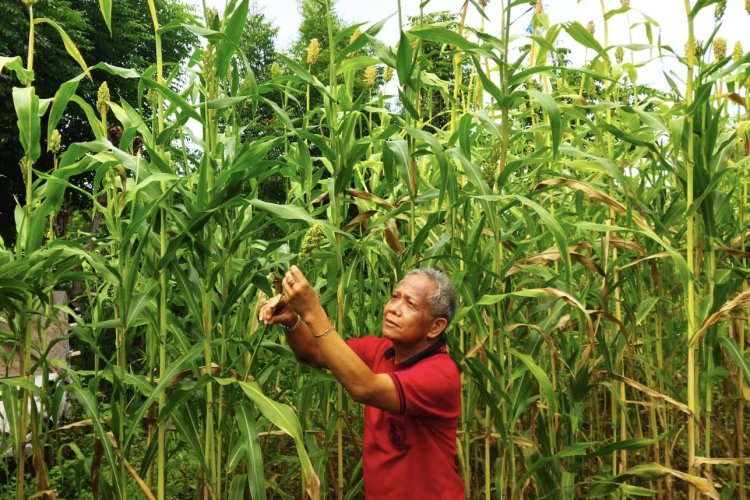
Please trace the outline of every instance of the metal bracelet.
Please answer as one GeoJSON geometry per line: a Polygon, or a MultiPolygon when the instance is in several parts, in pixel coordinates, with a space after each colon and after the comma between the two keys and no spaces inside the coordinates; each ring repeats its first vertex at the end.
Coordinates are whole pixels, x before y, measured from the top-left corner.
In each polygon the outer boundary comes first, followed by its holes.
{"type": "Polygon", "coordinates": [[[317,335],[313,335],[314,338],[320,338],[326,336],[332,332],[336,330],[336,328],[332,326],[321,333],[322,334],[317,335]]]}
{"type": "Polygon", "coordinates": [[[291,332],[295,330],[300,326],[303,321],[301,316],[297,314],[297,318],[293,325],[289,326],[282,324],[284,323],[279,323],[282,328],[287,332],[291,332]]]}

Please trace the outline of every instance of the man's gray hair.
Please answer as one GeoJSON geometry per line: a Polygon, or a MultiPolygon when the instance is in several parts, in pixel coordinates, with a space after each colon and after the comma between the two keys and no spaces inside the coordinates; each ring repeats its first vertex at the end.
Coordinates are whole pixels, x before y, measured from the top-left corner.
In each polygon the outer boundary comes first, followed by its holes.
{"type": "Polygon", "coordinates": [[[454,285],[445,273],[436,269],[430,268],[419,268],[410,271],[406,276],[421,275],[428,277],[435,283],[436,289],[432,296],[428,298],[433,318],[442,317],[450,324],[456,312],[457,306],[457,294],[454,285]]]}

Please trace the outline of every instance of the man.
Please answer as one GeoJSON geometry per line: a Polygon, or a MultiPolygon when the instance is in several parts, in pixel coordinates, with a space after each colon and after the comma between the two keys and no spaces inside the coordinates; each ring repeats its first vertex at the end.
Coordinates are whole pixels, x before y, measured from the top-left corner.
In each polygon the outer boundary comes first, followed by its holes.
{"type": "Polygon", "coordinates": [[[456,437],[460,405],[460,379],[457,367],[445,350],[444,332],[455,313],[457,300],[454,286],[443,273],[432,269],[418,269],[411,272],[398,285],[384,307],[382,337],[365,337],[344,341],[334,327],[320,304],[319,296],[299,269],[293,265],[282,280],[283,294],[270,299],[261,309],[259,319],[266,324],[280,324],[285,329],[289,345],[300,359],[329,369],[355,401],[366,405],[363,453],[363,464],[365,495],[368,500],[431,499],[464,499],[464,487],[456,467],[456,437]]]}

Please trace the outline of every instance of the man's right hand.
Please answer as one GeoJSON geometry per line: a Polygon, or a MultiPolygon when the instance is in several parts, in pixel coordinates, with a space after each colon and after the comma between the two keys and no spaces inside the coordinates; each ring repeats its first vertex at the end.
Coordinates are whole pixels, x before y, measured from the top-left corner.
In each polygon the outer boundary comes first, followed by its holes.
{"type": "Polygon", "coordinates": [[[280,324],[287,327],[291,327],[297,321],[298,315],[290,306],[286,297],[282,294],[278,294],[265,302],[261,307],[259,313],[258,320],[267,325],[280,324]]]}

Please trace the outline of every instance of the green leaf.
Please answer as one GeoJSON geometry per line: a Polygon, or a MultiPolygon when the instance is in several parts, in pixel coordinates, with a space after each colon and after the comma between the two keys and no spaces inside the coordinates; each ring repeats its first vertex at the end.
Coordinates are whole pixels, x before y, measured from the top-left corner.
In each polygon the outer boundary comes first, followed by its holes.
{"type": "Polygon", "coordinates": [[[441,27],[428,26],[426,27],[419,27],[410,30],[410,33],[422,39],[443,44],[455,46],[463,50],[468,51],[479,49],[479,46],[468,40],[454,31],[441,27]]]}
{"type": "Polygon", "coordinates": [[[99,0],[99,4],[102,15],[111,36],[112,32],[111,20],[112,14],[112,0],[99,0]]]}
{"type": "Polygon", "coordinates": [[[242,0],[236,8],[227,22],[223,31],[227,38],[225,41],[221,42],[217,48],[216,61],[217,74],[221,79],[226,76],[229,66],[230,59],[235,51],[239,47],[232,41],[240,39],[248,16],[249,0],[242,0]]]}
{"type": "Polygon", "coordinates": [[[527,368],[538,382],[541,390],[544,394],[549,406],[549,411],[550,415],[554,415],[556,411],[557,401],[556,403],[555,392],[551,382],[545,370],[535,363],[532,357],[526,354],[524,354],[512,348],[510,351],[512,355],[519,359],[527,368]]]}
{"type": "MultiPolygon", "coordinates": [[[[133,414],[133,422],[141,422],[152,404],[171,382],[176,375],[187,368],[202,353],[203,345],[197,342],[191,350],[171,362],[157,385],[149,396],[133,414]]],[[[140,426],[134,425],[128,429],[124,443],[120,443],[123,449],[129,449],[133,439],[140,430],[140,426]]]]}
{"type": "Polygon", "coordinates": [[[145,76],[142,76],[142,81],[146,87],[156,89],[166,98],[170,101],[172,105],[176,105],[190,116],[202,124],[204,121],[202,116],[198,112],[193,105],[192,105],[183,97],[168,87],[156,82],[145,76]]]}
{"type": "Polygon", "coordinates": [[[308,493],[319,488],[319,481],[313,469],[312,464],[305,448],[301,426],[292,409],[288,406],[277,402],[266,396],[256,382],[245,382],[230,378],[216,378],[215,381],[221,385],[238,384],[248,398],[253,401],[258,408],[270,422],[293,438],[301,465],[303,480],[308,493]]]}
{"type": "Polygon", "coordinates": [[[129,68],[124,68],[112,65],[108,63],[104,62],[100,62],[91,67],[91,69],[100,69],[110,74],[121,77],[121,78],[134,79],[140,78],[141,74],[137,71],[133,69],[129,68]]]}
{"type": "Polygon", "coordinates": [[[573,39],[585,47],[593,49],[600,55],[604,55],[604,49],[588,30],[578,22],[571,22],[564,25],[565,29],[573,39]]]}
{"type": "Polygon", "coordinates": [[[10,377],[8,378],[0,378],[0,385],[4,385],[10,387],[19,388],[24,389],[34,395],[41,397],[44,395],[40,387],[38,386],[32,381],[23,377],[10,377]]]}
{"type": "Polygon", "coordinates": [[[102,123],[99,117],[93,107],[77,95],[73,95],[69,100],[79,105],[84,112],[88,122],[96,139],[105,139],[105,133],[102,127],[102,123]]]}
{"type": "Polygon", "coordinates": [[[24,87],[22,88],[14,87],[12,92],[14,105],[18,119],[17,123],[19,131],[19,139],[27,157],[32,162],[36,162],[41,154],[40,138],[41,134],[41,128],[39,112],[39,99],[35,94],[35,87],[24,87]]]}
{"type": "Polygon", "coordinates": [[[395,69],[398,66],[396,56],[392,48],[388,46],[373,36],[366,32],[362,36],[366,36],[376,55],[383,63],[395,69]]]}
{"type": "Polygon", "coordinates": [[[548,116],[550,124],[553,155],[557,158],[562,135],[562,121],[559,109],[554,99],[548,94],[531,89],[526,92],[544,109],[548,116]]]}
{"type": "Polygon", "coordinates": [[[725,335],[719,335],[718,338],[719,343],[724,349],[729,358],[737,365],[744,376],[746,384],[750,385],[750,364],[747,359],[743,354],[736,342],[732,338],[725,335]]]}
{"type": "Polygon", "coordinates": [[[689,18],[695,18],[699,11],[709,6],[720,2],[722,0],[698,0],[691,10],[689,14],[689,18]]]}
{"type": "Polygon", "coordinates": [[[617,451],[633,451],[642,449],[656,444],[657,440],[648,438],[633,438],[619,441],[605,445],[588,454],[589,458],[607,456],[617,451]]]}
{"type": "Polygon", "coordinates": [[[396,70],[399,81],[402,87],[408,86],[414,67],[414,61],[410,41],[404,32],[402,30],[400,37],[396,58],[396,70]]]}
{"type": "Polygon", "coordinates": [[[559,222],[543,207],[530,199],[520,195],[511,195],[510,198],[514,198],[532,209],[540,218],[541,222],[553,235],[556,242],[563,266],[565,282],[568,288],[572,286],[572,266],[571,262],[568,242],[566,234],[559,222]]]}
{"type": "Polygon", "coordinates": [[[81,77],[77,77],[75,78],[63,83],[58,89],[55,95],[49,117],[48,121],[47,140],[49,145],[49,140],[53,131],[62,117],[67,106],[78,87],[81,77]]]}
{"type": "Polygon", "coordinates": [[[416,194],[410,181],[409,166],[409,159],[408,144],[406,140],[402,139],[389,140],[384,142],[383,156],[384,168],[386,171],[386,176],[391,178],[391,184],[395,179],[393,169],[394,162],[397,167],[405,184],[409,190],[410,195],[413,196],[416,194]]]}
{"type": "Polygon", "coordinates": [[[239,401],[234,405],[236,421],[244,442],[247,476],[248,485],[253,499],[265,499],[265,477],[262,453],[256,429],[255,419],[249,404],[245,401],[239,401]]]}
{"type": "Polygon", "coordinates": [[[88,78],[92,81],[94,81],[89,71],[89,69],[75,44],[62,27],[52,20],[44,18],[35,18],[33,23],[38,24],[45,23],[51,25],[59,34],[62,39],[65,49],[71,56],[81,67],[88,78]]]}
{"type": "Polygon", "coordinates": [[[378,59],[370,56],[356,56],[358,57],[349,58],[339,65],[337,72],[337,75],[341,75],[350,72],[355,72],[380,63],[378,59]]]}
{"type": "Polygon", "coordinates": [[[636,313],[636,325],[640,325],[649,314],[656,304],[658,303],[659,299],[658,297],[647,297],[639,302],[638,309],[636,313]]]}
{"type": "Polygon", "coordinates": [[[621,7],[616,9],[610,10],[605,13],[604,18],[605,22],[611,18],[612,17],[620,13],[628,12],[630,9],[629,5],[625,5],[621,7]]]}
{"type": "Polygon", "coordinates": [[[114,449],[107,435],[107,432],[103,425],[96,399],[92,393],[83,387],[76,372],[70,369],[65,362],[59,359],[53,359],[50,363],[65,370],[65,372],[71,380],[70,387],[76,398],[80,403],[84,411],[90,418],[96,435],[100,442],[104,450],[104,454],[113,473],[112,476],[114,489],[117,497],[122,498],[125,485],[120,484],[118,475],[114,472],[118,470],[118,464],[114,449]]]}
{"type": "Polygon", "coordinates": [[[2,70],[7,66],[9,70],[11,70],[15,72],[18,79],[22,85],[27,85],[33,81],[34,73],[35,72],[26,70],[23,65],[22,60],[20,56],[10,57],[0,56],[0,74],[2,74],[2,70]]]}
{"type": "Polygon", "coordinates": [[[268,212],[274,216],[287,220],[297,220],[306,222],[311,225],[318,223],[325,223],[325,221],[315,219],[306,211],[299,207],[291,205],[282,205],[266,202],[259,199],[246,199],[247,202],[256,207],[268,212]]]}
{"type": "Polygon", "coordinates": [[[153,281],[145,292],[134,294],[129,305],[124,326],[126,329],[132,326],[138,318],[139,319],[144,308],[148,306],[149,302],[155,302],[155,296],[159,289],[158,282],[153,281]]]}

